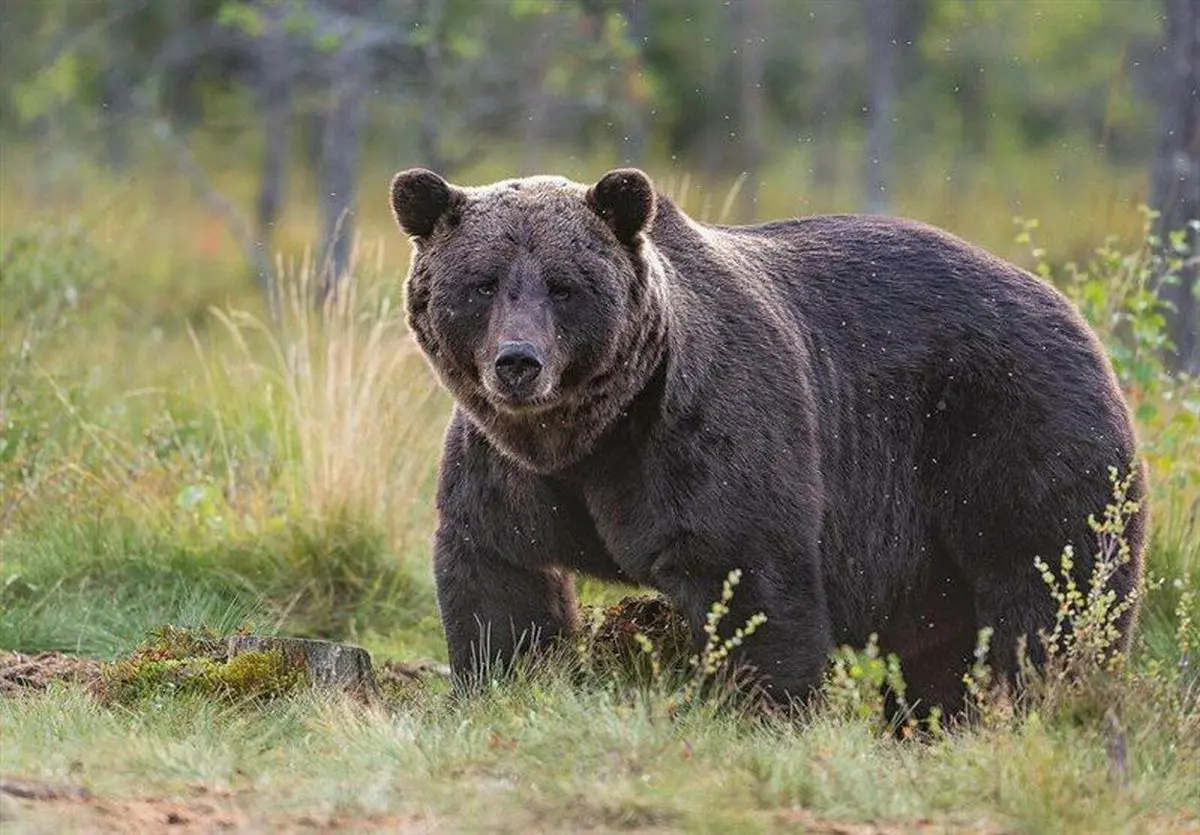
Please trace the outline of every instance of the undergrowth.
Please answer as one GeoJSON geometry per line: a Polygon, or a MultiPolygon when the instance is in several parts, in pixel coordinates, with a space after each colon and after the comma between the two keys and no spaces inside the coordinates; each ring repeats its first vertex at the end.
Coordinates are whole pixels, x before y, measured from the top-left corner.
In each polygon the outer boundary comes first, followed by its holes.
{"type": "Polygon", "coordinates": [[[52,367],[69,331],[86,325],[75,301],[101,293],[94,265],[76,234],[39,232],[4,243],[4,290],[22,299],[14,317],[5,319],[0,362],[7,372],[0,394],[0,546],[4,573],[0,593],[0,646],[104,652],[130,648],[149,625],[186,616],[227,621],[254,615],[262,629],[328,637],[405,631],[427,621],[433,595],[408,557],[423,550],[430,511],[425,501],[434,471],[443,404],[395,316],[393,294],[379,260],[355,262],[361,293],[354,286],[320,309],[311,304],[315,266],[308,260],[281,266],[279,317],[275,322],[235,307],[208,311],[216,328],[184,327],[193,352],[175,386],[147,388],[135,400],[52,367]]]}
{"type": "MultiPolygon", "coordinates": [[[[1045,636],[1052,661],[1019,696],[1005,693],[991,674],[986,630],[967,678],[973,722],[962,727],[939,715],[923,723],[884,711],[889,695],[904,705],[903,668],[879,643],[837,649],[817,707],[795,718],[750,710],[727,663],[760,620],[717,631],[738,588],[734,574],[711,612],[707,646],[696,653],[676,616],[653,606],[627,630],[601,615],[557,665],[519,670],[468,703],[441,689],[407,689],[385,716],[287,691],[256,712],[228,710],[179,692],[148,713],[102,709],[68,690],[0,703],[0,768],[61,777],[82,774],[97,788],[167,787],[179,780],[244,787],[247,773],[281,805],[310,810],[314,802],[371,812],[419,808],[445,815],[504,813],[515,828],[655,825],[667,828],[818,827],[810,813],[860,821],[941,821],[950,826],[1093,831],[1200,822],[1194,787],[1200,783],[1200,613],[1200,386],[1161,367],[1166,330],[1156,288],[1177,273],[1185,253],[1148,235],[1130,248],[1108,240],[1084,264],[1053,266],[1034,248],[1036,271],[1065,289],[1101,335],[1133,407],[1150,475],[1150,536],[1142,611],[1130,653],[1114,655],[1112,626],[1122,607],[1097,583],[1078,585],[1070,553],[1043,556],[1046,592],[1060,603],[1060,627],[1045,636]]],[[[23,230],[0,243],[0,598],[0,649],[62,649],[110,657],[127,654],[160,624],[326,637],[362,643],[378,655],[445,656],[426,562],[434,476],[447,405],[396,317],[398,277],[360,247],[353,284],[322,309],[311,305],[312,260],[281,263],[278,305],[205,304],[169,324],[105,304],[112,270],[84,226],[23,230]]],[[[1096,508],[1098,566],[1120,561],[1127,503],[1117,478],[1112,508],[1096,508]]]]}

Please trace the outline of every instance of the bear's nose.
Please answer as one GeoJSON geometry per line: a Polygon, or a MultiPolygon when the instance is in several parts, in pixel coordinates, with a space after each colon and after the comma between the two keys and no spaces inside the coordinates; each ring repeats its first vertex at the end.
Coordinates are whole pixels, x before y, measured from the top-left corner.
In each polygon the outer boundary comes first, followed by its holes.
{"type": "Polygon", "coordinates": [[[543,366],[538,350],[531,342],[502,342],[494,362],[497,377],[507,386],[514,389],[522,388],[537,377],[543,366]]]}

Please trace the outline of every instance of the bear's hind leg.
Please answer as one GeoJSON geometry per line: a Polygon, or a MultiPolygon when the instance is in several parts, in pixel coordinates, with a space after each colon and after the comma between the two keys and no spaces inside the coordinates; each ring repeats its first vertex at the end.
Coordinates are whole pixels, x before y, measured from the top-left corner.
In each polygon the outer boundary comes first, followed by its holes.
{"type": "MultiPolygon", "coordinates": [[[[1034,561],[1040,557],[1061,588],[1066,582],[1061,573],[1063,547],[1071,545],[1074,555],[1071,576],[1080,594],[1088,595],[1100,545],[1087,520],[1089,514],[1101,515],[1110,499],[1101,469],[1094,466],[1090,477],[1042,494],[1017,484],[1010,488],[1008,501],[997,500],[977,516],[964,518],[954,543],[960,547],[951,550],[972,587],[979,626],[992,628],[989,661],[1014,689],[1022,686],[1019,677],[1023,661],[1040,671],[1049,659],[1041,635],[1055,630],[1059,603],[1034,561]]],[[[1144,521],[1135,515],[1125,532],[1134,554],[1130,562],[1119,566],[1105,585],[1124,601],[1138,584],[1144,521]]],[[[1120,636],[1111,650],[1127,649],[1133,618],[1132,608],[1115,623],[1120,636]]],[[[1068,618],[1062,625],[1065,631],[1073,626],[1068,618]]]]}
{"type": "Polygon", "coordinates": [[[973,603],[976,629],[991,629],[986,660],[994,674],[994,680],[1016,688],[1023,659],[1040,668],[1046,660],[1038,632],[1053,628],[1056,604],[1034,563],[1035,556],[1057,553],[1069,538],[1053,525],[1041,526],[1045,511],[1003,506],[999,500],[990,505],[972,502],[977,512],[961,512],[955,523],[945,525],[944,550],[953,560],[965,581],[964,595],[973,603]]]}
{"type": "MultiPolygon", "coordinates": [[[[975,612],[972,589],[953,566],[942,562],[929,574],[930,578],[920,593],[909,600],[889,619],[889,624],[881,633],[881,647],[886,652],[895,652],[901,662],[901,672],[905,685],[905,703],[915,719],[925,720],[935,706],[940,709],[943,720],[953,720],[964,708],[965,685],[962,677],[970,668],[977,639],[975,612]]],[[[888,698],[889,720],[900,719],[900,706],[895,698],[888,698]]]]}

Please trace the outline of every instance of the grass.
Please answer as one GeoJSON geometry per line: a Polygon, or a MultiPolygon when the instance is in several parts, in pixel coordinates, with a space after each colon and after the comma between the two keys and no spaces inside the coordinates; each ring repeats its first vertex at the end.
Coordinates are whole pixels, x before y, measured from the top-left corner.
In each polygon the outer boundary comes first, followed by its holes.
{"type": "MultiPolygon", "coordinates": [[[[1115,182],[1102,211],[1077,224],[1081,203],[1050,176],[1062,160],[1034,159],[1019,183],[989,174],[971,185],[971,212],[957,212],[950,192],[897,188],[912,197],[899,210],[940,223],[1041,271],[1071,293],[1111,347],[1147,447],[1153,485],[1148,590],[1134,652],[1116,676],[1059,689],[1017,723],[994,705],[976,727],[922,743],[897,741],[884,731],[869,688],[882,661],[847,651],[826,707],[800,720],[754,717],[681,697],[676,682],[559,667],[529,674],[467,705],[441,687],[415,688],[380,711],[306,693],[252,706],[170,696],[136,707],[103,706],[78,687],[56,686],[44,694],[0,699],[0,775],[85,786],[122,815],[152,814],[223,815],[246,828],[331,823],[358,828],[755,830],[878,825],[1022,831],[1157,831],[1200,827],[1200,691],[1195,672],[1200,574],[1200,393],[1194,381],[1166,376],[1155,358],[1162,332],[1153,284],[1174,267],[1154,260],[1126,173],[1106,179],[1085,154],[1066,167],[1088,182],[1115,182]],[[1028,205],[1045,206],[1045,229],[1071,232],[1041,250],[1037,227],[1009,222],[1028,205]]],[[[218,222],[152,163],[145,178],[118,183],[86,170],[49,212],[24,200],[6,148],[0,252],[0,650],[63,650],[106,659],[124,656],[162,624],[335,638],[360,643],[380,659],[445,658],[428,569],[434,474],[449,401],[426,370],[398,317],[399,285],[408,257],[379,196],[375,212],[365,187],[355,285],[322,312],[302,303],[315,269],[298,244],[315,224],[305,204],[291,209],[280,229],[283,316],[274,326],[218,222]]],[[[848,206],[848,192],[797,201],[789,183],[804,176],[804,155],[782,160],[760,195],[761,216],[848,206]]],[[[83,813],[88,801],[18,802],[0,793],[5,829],[43,831],[83,813]]],[[[668,173],[664,179],[697,215],[720,212],[719,187],[668,173]]],[[[575,158],[550,166],[584,178],[605,165],[575,158]]],[[[587,581],[581,591],[589,602],[613,601],[621,592],[587,581]]],[[[480,168],[461,177],[474,182],[508,173],[480,168]]],[[[934,174],[913,168],[914,184],[934,174]]]]}
{"type": "Polygon", "coordinates": [[[296,816],[429,816],[451,829],[503,831],[653,828],[692,831],[765,831],[835,819],[845,825],[884,822],[909,827],[931,820],[943,826],[1000,831],[1152,831],[1198,824],[1194,787],[1200,779],[1200,750],[1147,723],[1130,739],[1131,777],[1124,785],[1113,782],[1102,732],[1089,726],[1048,725],[1036,717],[1015,730],[977,730],[929,745],[902,743],[873,733],[864,724],[823,715],[807,723],[763,722],[699,711],[668,720],[659,712],[654,698],[545,675],[494,691],[480,702],[460,706],[447,694],[422,695],[392,713],[369,713],[349,703],[299,696],[264,710],[175,697],[138,712],[105,710],[77,691],[0,703],[5,771],[85,784],[97,795],[187,797],[199,792],[227,793],[229,803],[251,814],[283,811],[296,816]]]}

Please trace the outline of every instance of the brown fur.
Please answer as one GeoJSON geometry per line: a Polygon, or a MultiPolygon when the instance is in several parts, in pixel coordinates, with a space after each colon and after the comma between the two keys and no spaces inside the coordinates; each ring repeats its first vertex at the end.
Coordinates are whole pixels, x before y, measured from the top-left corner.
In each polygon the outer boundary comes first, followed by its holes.
{"type": "MultiPolygon", "coordinates": [[[[1132,423],[1104,351],[1081,317],[1057,291],[1034,276],[944,232],[915,222],[872,216],[811,217],[746,227],[707,226],[689,218],[636,170],[612,171],[591,188],[557,178],[527,178],[471,189],[452,186],[420,168],[396,175],[392,211],[417,245],[406,289],[410,326],[433,368],[455,398],[440,474],[434,574],[454,672],[466,681],[486,662],[511,661],[523,634],[534,644],[577,626],[572,572],[660,588],[685,614],[699,644],[705,614],[731,568],[745,571],[725,625],[732,628],[759,610],[769,617],[741,655],[775,695],[804,696],[818,684],[834,643],[863,643],[873,630],[902,660],[912,697],[954,708],[978,627],[993,625],[993,660],[1011,677],[1019,638],[1030,639],[1035,663],[1044,661],[1035,633],[1053,624],[1055,606],[1032,564],[1036,555],[1055,564],[1064,544],[1074,545],[1080,582],[1091,572],[1095,541],[1085,521],[1109,501],[1108,466],[1126,469],[1136,460],[1132,423]],[[492,365],[504,345],[516,345],[540,371],[526,388],[507,390],[492,365]]],[[[1138,583],[1145,530],[1140,514],[1128,528],[1135,557],[1114,580],[1122,597],[1138,583]]],[[[1145,490],[1140,468],[1134,498],[1145,490]]]]}

